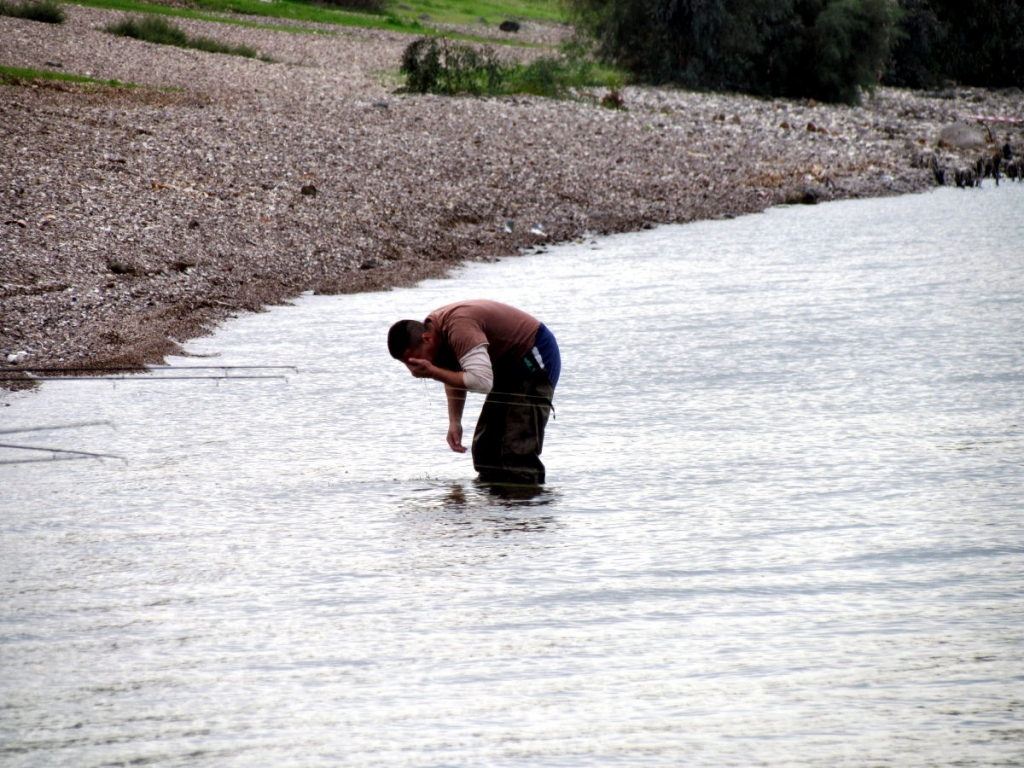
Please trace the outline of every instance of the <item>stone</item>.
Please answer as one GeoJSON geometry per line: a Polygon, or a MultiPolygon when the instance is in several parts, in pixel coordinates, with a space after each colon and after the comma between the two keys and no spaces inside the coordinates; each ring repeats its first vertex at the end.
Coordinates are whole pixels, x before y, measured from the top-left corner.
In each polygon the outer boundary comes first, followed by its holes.
{"type": "Polygon", "coordinates": [[[813,205],[817,203],[823,194],[820,189],[807,185],[791,188],[786,190],[784,196],[784,203],[788,205],[795,205],[799,204],[806,205],[813,205]]]}
{"type": "Polygon", "coordinates": [[[971,149],[984,147],[987,143],[985,133],[965,123],[954,123],[944,127],[941,131],[938,142],[940,146],[962,149],[971,149]]]}

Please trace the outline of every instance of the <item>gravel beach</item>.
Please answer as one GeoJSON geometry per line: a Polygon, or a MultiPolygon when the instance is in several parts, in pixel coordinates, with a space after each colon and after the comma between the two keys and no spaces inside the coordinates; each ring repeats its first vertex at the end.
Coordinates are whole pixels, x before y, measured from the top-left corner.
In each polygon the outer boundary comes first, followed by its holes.
{"type": "MultiPolygon", "coordinates": [[[[936,185],[939,168],[952,184],[954,172],[1001,153],[1007,141],[1014,156],[1024,154],[1024,125],[992,121],[987,131],[974,116],[1022,117],[1021,94],[958,89],[928,94],[882,89],[858,107],[635,87],[623,89],[624,111],[600,107],[600,97],[560,101],[532,97],[456,98],[399,94],[398,62],[412,37],[383,31],[295,26],[293,31],[189,20],[175,21],[190,34],[253,47],[273,62],[173,48],[117,37],[102,31],[122,13],[69,5],[64,26],[0,17],[0,66],[49,70],[133,84],[125,88],[27,79],[0,86],[0,367],[49,366],[151,364],[226,318],[309,292],[330,293],[381,290],[440,275],[462,261],[491,259],[593,234],[634,230],[656,224],[738,216],[779,204],[910,193],[936,185]],[[942,130],[959,121],[967,124],[952,146],[938,144],[942,130]]],[[[562,30],[536,27],[536,38],[556,38],[562,30]]],[[[529,55],[528,50],[502,46],[503,55],[529,55]]]]}

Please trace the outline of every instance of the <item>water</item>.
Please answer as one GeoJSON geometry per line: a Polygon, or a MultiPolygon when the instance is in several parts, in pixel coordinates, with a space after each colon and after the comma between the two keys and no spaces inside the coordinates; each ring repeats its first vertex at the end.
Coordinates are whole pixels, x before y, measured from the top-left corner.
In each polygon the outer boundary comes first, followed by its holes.
{"type": "MultiPolygon", "coordinates": [[[[297,305],[239,319],[187,348],[212,359],[178,359],[175,364],[297,364],[287,381],[50,383],[38,394],[10,396],[0,428],[105,419],[113,424],[3,438],[122,455],[118,460],[0,465],[0,760],[5,766],[630,765],[995,765],[1024,763],[1024,438],[1024,250],[1024,185],[789,209],[553,248],[547,253],[462,269],[456,278],[383,294],[303,298],[297,305]],[[413,380],[384,350],[388,324],[464,297],[494,297],[533,311],[558,335],[565,364],[544,454],[550,483],[538,494],[499,495],[474,484],[470,459],[447,450],[444,398],[439,385],[413,380]]],[[[480,400],[466,408],[469,431],[480,400]]]]}

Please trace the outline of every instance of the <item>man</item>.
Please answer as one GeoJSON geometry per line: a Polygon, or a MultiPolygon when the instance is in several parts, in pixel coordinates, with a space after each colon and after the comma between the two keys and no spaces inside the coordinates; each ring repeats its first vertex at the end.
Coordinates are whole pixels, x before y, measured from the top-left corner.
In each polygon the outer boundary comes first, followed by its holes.
{"type": "Polygon", "coordinates": [[[449,421],[447,441],[453,451],[464,453],[462,420],[467,390],[487,394],[472,440],[473,465],[484,482],[543,484],[546,472],[539,456],[561,363],[557,342],[549,329],[529,314],[508,305],[488,300],[468,300],[444,306],[428,315],[425,321],[400,320],[389,329],[388,344],[390,355],[405,364],[414,377],[434,379],[445,384],[449,421]]]}

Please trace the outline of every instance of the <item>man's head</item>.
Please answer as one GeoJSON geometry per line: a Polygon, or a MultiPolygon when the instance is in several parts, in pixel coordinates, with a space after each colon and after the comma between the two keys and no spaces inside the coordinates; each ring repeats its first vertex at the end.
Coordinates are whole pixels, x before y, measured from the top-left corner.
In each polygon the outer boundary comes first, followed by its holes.
{"type": "Polygon", "coordinates": [[[423,359],[433,362],[438,346],[438,342],[434,333],[424,323],[414,320],[400,320],[391,326],[388,336],[388,349],[392,357],[405,363],[411,358],[423,359]]]}

